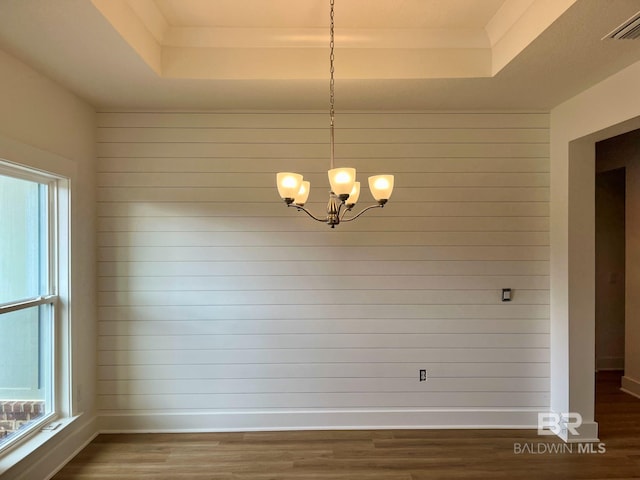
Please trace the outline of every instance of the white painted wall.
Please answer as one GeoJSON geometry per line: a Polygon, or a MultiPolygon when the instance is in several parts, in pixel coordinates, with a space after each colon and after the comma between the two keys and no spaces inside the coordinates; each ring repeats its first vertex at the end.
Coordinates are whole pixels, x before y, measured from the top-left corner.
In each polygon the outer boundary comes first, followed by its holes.
{"type": "Polygon", "coordinates": [[[551,370],[551,407],[557,412],[580,412],[585,420],[579,441],[597,437],[597,425],[594,420],[594,337],[595,325],[593,300],[595,280],[594,262],[588,260],[594,258],[594,198],[595,142],[638,128],[640,124],[640,98],[636,93],[640,75],[640,62],[630,66],[555,108],[551,112],[551,370]]]}
{"type": "MultiPolygon", "coordinates": [[[[337,163],[356,166],[361,180],[374,173],[396,173],[396,189],[388,206],[334,230],[282,205],[275,188],[275,172],[297,170],[313,183],[309,207],[321,214],[327,201],[328,133],[326,113],[106,113],[98,114],[99,198],[99,328],[98,399],[103,430],[144,430],[298,428],[464,425],[535,425],[537,411],[549,406],[548,227],[548,115],[533,113],[435,113],[339,114],[337,121],[337,163]],[[514,288],[514,302],[501,304],[500,288],[514,288]],[[419,368],[429,370],[429,382],[418,383],[419,368]]],[[[369,192],[362,192],[362,204],[371,199],[369,192]]]]}
{"type": "Polygon", "coordinates": [[[71,177],[72,191],[72,253],[71,318],[74,342],[73,377],[79,395],[74,398],[73,415],[83,413],[81,422],[76,422],[50,442],[43,441],[43,445],[21,462],[14,464],[18,454],[3,457],[0,467],[1,478],[41,478],[62,461],[96,431],[95,427],[86,429],[87,423],[95,414],[96,303],[95,296],[95,112],[90,106],[13,57],[0,51],[0,143],[0,158],[71,177]],[[3,471],[13,463],[11,470],[3,471]]]}

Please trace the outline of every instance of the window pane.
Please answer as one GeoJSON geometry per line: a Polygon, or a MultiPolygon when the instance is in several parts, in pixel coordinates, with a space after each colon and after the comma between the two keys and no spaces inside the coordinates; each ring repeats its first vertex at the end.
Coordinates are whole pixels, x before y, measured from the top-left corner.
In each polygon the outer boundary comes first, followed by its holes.
{"type": "Polygon", "coordinates": [[[0,416],[0,446],[25,428],[32,422],[52,410],[51,391],[52,352],[50,346],[52,319],[52,305],[44,305],[39,307],[32,307],[0,315],[0,416]]]}
{"type": "Polygon", "coordinates": [[[31,298],[48,293],[47,278],[48,279],[46,251],[48,233],[46,213],[47,197],[47,186],[36,182],[0,176],[0,304],[31,298]]]}

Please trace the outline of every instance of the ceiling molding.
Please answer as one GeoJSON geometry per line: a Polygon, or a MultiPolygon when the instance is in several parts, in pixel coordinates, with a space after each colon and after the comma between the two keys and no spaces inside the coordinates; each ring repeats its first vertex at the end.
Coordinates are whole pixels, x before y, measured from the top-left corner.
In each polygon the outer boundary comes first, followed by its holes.
{"type": "MultiPolygon", "coordinates": [[[[509,20],[506,24],[502,21],[492,24],[493,32],[489,34],[489,38],[493,38],[492,45],[492,76],[499,72],[524,50],[578,0],[535,0],[527,7],[528,0],[515,0],[510,6],[509,20]],[[507,23],[511,23],[510,27],[506,29],[507,23]],[[499,31],[504,31],[500,36],[499,31]],[[499,22],[500,28],[496,27],[499,22]]],[[[509,6],[509,1],[504,4],[509,6]]]]}
{"type": "MultiPolygon", "coordinates": [[[[312,26],[287,27],[225,26],[230,21],[208,3],[197,0],[91,0],[95,6],[130,45],[158,75],[169,78],[221,79],[320,79],[326,76],[326,52],[328,48],[328,28],[312,26]],[[202,24],[185,25],[186,19],[202,24]]],[[[353,27],[339,28],[336,35],[337,55],[341,60],[340,76],[349,79],[367,79],[481,78],[495,75],[567,9],[576,0],[507,0],[503,2],[488,2],[481,0],[463,0],[466,7],[478,10],[484,6],[483,16],[490,19],[486,25],[476,23],[476,27],[459,28],[464,22],[456,17],[463,3],[448,7],[442,3],[443,17],[449,18],[451,28],[415,28],[415,20],[408,21],[405,3],[397,3],[395,16],[404,16],[407,27],[390,29],[383,18],[370,16],[367,21],[376,27],[353,27]]],[[[228,3],[221,9],[232,18],[240,18],[243,5],[234,6],[228,3]]],[[[293,16],[304,18],[312,16],[299,1],[293,16]]],[[[391,15],[390,9],[394,2],[386,3],[371,4],[391,15]]],[[[429,3],[411,3],[414,16],[429,3]]],[[[272,7],[284,8],[286,0],[281,0],[272,7]]]]}
{"type": "Polygon", "coordinates": [[[141,21],[153,36],[155,40],[159,45],[163,45],[166,33],[170,26],[166,19],[156,4],[155,0],[130,0],[128,3],[131,9],[141,21]]]}
{"type": "MultiPolygon", "coordinates": [[[[99,10],[115,29],[155,73],[162,76],[162,47],[151,32],[156,29],[148,27],[143,20],[149,20],[150,16],[145,15],[142,19],[135,10],[142,11],[144,4],[139,3],[135,0],[91,0],[92,4],[99,10]],[[137,4],[137,9],[132,8],[132,4],[137,4]]],[[[153,1],[144,3],[153,3],[153,1]]]]}
{"type": "Polygon", "coordinates": [[[516,23],[533,4],[536,0],[506,0],[503,4],[492,18],[487,24],[485,28],[491,47],[495,46],[516,23]]]}
{"type": "MultiPolygon", "coordinates": [[[[237,49],[220,49],[164,47],[163,52],[163,76],[167,78],[241,80],[325,80],[328,75],[328,55],[326,50],[295,48],[237,49]]],[[[340,79],[383,79],[466,78],[490,77],[491,53],[489,49],[357,49],[341,48],[336,57],[336,66],[340,79]]]]}
{"type": "MultiPolygon", "coordinates": [[[[310,48],[328,49],[329,35],[328,28],[281,28],[173,27],[169,27],[161,41],[162,47],[205,48],[310,48]]],[[[490,48],[488,37],[484,30],[476,29],[435,29],[341,28],[335,33],[336,48],[407,49],[443,49],[452,48],[457,49],[490,48]]]]}

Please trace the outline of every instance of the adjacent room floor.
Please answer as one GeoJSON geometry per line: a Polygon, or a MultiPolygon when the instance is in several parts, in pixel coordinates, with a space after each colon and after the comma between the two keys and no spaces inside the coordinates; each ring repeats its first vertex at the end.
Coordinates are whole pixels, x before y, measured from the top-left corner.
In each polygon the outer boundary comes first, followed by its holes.
{"type": "Polygon", "coordinates": [[[571,479],[640,478],[640,400],[619,391],[621,372],[602,372],[597,375],[596,419],[599,423],[601,444],[595,444],[585,452],[576,445],[570,447],[552,437],[541,437],[531,430],[404,430],[277,432],[198,434],[138,434],[100,435],[55,476],[53,480],[86,479],[198,479],[221,480],[331,479],[396,480],[455,479],[571,479]]]}

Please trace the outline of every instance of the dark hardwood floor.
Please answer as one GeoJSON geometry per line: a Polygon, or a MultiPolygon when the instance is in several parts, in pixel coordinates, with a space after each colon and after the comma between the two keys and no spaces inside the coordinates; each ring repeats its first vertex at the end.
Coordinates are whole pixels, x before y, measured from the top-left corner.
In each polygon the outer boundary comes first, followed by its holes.
{"type": "Polygon", "coordinates": [[[533,430],[402,430],[277,432],[198,434],[136,434],[100,435],[55,476],[53,480],[196,479],[225,480],[407,480],[454,479],[640,479],[640,400],[619,391],[620,373],[604,372],[597,375],[596,418],[606,453],[578,453],[576,445],[570,453],[566,445],[552,437],[539,437],[533,430]],[[565,451],[561,453],[538,453],[540,443],[544,444],[543,449],[554,446],[565,451]],[[514,453],[514,446],[517,442],[523,450],[526,443],[533,447],[533,452],[514,453]]]}

